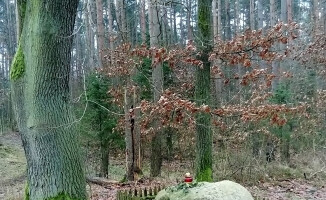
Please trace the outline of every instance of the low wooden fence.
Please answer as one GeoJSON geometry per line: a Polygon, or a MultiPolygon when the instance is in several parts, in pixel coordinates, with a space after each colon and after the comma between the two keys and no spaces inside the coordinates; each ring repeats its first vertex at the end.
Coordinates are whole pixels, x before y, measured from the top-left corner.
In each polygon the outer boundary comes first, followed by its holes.
{"type": "Polygon", "coordinates": [[[117,200],[146,200],[155,199],[155,197],[159,191],[165,188],[164,186],[155,186],[153,187],[149,187],[133,189],[125,190],[119,190],[117,193],[117,200]]]}

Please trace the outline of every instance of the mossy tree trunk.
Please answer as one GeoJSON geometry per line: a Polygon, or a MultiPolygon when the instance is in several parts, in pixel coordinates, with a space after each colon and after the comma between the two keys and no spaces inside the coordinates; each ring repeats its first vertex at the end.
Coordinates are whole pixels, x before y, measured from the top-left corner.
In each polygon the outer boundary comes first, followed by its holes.
{"type": "MultiPolygon", "coordinates": [[[[196,101],[199,106],[203,104],[208,105],[210,104],[210,62],[208,61],[209,53],[211,49],[211,12],[212,0],[198,0],[198,20],[199,36],[202,43],[201,49],[201,55],[199,58],[203,63],[203,67],[197,69],[196,76],[196,82],[195,95],[196,101]]],[[[212,181],[212,140],[211,121],[211,117],[209,113],[204,113],[196,115],[196,177],[198,181],[212,181]]]]}
{"type": "Polygon", "coordinates": [[[59,0],[46,1],[42,0],[19,0],[18,5],[20,28],[21,32],[19,46],[12,65],[10,76],[12,84],[12,95],[13,105],[27,160],[27,178],[26,199],[40,200],[45,199],[86,199],[86,184],[77,141],[75,122],[69,103],[69,82],[71,51],[73,36],[73,31],[78,0],[63,1],[59,0]]]}

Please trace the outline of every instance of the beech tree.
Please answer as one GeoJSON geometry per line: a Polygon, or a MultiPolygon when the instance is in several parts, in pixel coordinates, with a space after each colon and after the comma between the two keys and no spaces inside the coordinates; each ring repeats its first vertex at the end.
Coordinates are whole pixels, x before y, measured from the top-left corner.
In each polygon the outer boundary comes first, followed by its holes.
{"type": "Polygon", "coordinates": [[[11,69],[10,76],[12,84],[12,97],[14,109],[27,161],[27,174],[26,199],[38,200],[47,199],[86,199],[86,185],[77,139],[75,121],[69,102],[69,79],[71,52],[75,19],[78,4],[78,0],[63,1],[59,0],[48,1],[42,0],[17,0],[19,24],[19,45],[11,69]]]}

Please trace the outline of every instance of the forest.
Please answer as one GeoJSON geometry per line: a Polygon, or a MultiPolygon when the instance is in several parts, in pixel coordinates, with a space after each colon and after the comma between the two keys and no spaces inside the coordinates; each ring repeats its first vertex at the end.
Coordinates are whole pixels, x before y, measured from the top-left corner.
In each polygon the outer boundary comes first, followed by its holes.
{"type": "Polygon", "coordinates": [[[0,0],[0,199],[51,200],[81,200],[86,199],[101,200],[108,199],[127,200],[155,199],[159,200],[234,199],[326,199],[326,0],[51,0],[0,0]]]}

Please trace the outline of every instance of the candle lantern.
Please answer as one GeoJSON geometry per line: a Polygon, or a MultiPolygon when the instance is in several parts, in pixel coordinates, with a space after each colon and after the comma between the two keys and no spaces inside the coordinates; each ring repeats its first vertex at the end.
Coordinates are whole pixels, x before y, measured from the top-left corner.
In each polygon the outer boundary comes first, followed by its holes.
{"type": "Polygon", "coordinates": [[[187,183],[192,183],[193,179],[190,173],[186,173],[185,176],[184,182],[187,183]]]}

